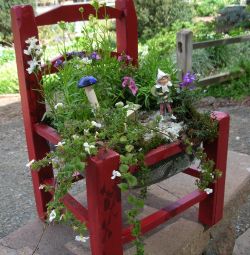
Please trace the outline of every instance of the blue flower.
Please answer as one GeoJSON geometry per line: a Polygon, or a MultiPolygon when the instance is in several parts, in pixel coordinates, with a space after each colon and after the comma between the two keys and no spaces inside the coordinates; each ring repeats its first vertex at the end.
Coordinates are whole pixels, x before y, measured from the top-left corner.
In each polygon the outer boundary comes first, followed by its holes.
{"type": "MultiPolygon", "coordinates": [[[[181,89],[182,88],[189,87],[189,85],[193,84],[194,81],[196,81],[196,75],[194,74],[190,74],[192,73],[188,72],[184,75],[183,80],[180,84],[181,89]]],[[[192,89],[194,89],[194,86],[192,86],[192,89]]]]}
{"type": "Polygon", "coordinates": [[[94,60],[100,60],[101,59],[100,55],[96,52],[93,52],[90,56],[91,59],[94,60]]]}
{"type": "Polygon", "coordinates": [[[67,60],[68,59],[72,59],[73,57],[77,57],[81,58],[85,57],[86,53],[85,52],[81,52],[73,51],[72,52],[68,52],[66,55],[67,60]]]}
{"type": "Polygon", "coordinates": [[[97,83],[97,79],[95,77],[91,76],[84,76],[86,77],[82,77],[79,81],[78,84],[78,88],[82,88],[87,87],[89,86],[97,83]]]}
{"type": "Polygon", "coordinates": [[[54,65],[55,68],[62,67],[63,65],[63,61],[60,59],[56,60],[56,61],[54,65]]]}

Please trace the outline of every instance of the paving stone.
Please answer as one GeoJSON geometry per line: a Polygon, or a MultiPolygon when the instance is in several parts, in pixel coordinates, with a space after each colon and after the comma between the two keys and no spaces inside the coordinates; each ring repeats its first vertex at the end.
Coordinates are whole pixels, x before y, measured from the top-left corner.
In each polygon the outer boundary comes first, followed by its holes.
{"type": "Polygon", "coordinates": [[[235,245],[233,253],[233,255],[249,255],[250,253],[250,227],[246,232],[237,239],[235,245]]]}

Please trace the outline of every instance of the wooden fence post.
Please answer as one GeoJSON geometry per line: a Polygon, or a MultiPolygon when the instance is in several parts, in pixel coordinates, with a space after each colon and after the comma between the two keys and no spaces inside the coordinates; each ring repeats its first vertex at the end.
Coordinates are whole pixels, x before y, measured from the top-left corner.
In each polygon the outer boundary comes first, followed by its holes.
{"type": "Polygon", "coordinates": [[[185,29],[177,33],[177,65],[179,70],[179,74],[178,77],[180,81],[182,81],[183,75],[187,73],[188,71],[192,71],[192,61],[193,41],[193,32],[189,30],[185,29]]]}

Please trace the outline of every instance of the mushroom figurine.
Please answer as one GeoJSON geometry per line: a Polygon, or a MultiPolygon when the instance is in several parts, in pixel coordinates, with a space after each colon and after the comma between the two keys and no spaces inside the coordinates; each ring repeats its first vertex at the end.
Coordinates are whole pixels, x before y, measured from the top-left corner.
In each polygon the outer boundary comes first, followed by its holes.
{"type": "Polygon", "coordinates": [[[86,77],[82,77],[78,83],[78,88],[84,88],[85,90],[85,92],[89,102],[94,109],[100,108],[99,107],[99,103],[96,96],[95,92],[93,88],[93,85],[97,83],[97,79],[92,76],[84,76],[86,77]]]}

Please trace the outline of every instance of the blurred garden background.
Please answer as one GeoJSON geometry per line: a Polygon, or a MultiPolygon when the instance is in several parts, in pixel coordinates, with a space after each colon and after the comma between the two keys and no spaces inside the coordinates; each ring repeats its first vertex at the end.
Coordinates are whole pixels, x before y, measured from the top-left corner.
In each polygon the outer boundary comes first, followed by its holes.
{"type": "MultiPolygon", "coordinates": [[[[166,60],[166,70],[173,70],[174,67],[177,73],[176,54],[176,34],[182,29],[189,29],[193,32],[194,42],[208,41],[245,35],[249,35],[250,23],[250,1],[228,0],[152,0],[148,1],[142,0],[136,0],[139,25],[139,48],[141,56],[148,54],[152,56],[152,65],[157,64],[154,60],[157,56],[166,60]]],[[[202,97],[210,96],[239,101],[246,100],[250,93],[250,41],[246,42],[228,45],[224,45],[195,50],[193,53],[193,71],[201,78],[224,72],[240,73],[237,77],[222,84],[213,84],[208,87],[201,86],[197,92],[202,97]]],[[[19,4],[32,4],[37,14],[41,13],[62,4],[72,4],[76,2],[88,2],[90,1],[35,0],[0,0],[0,94],[18,93],[18,87],[14,49],[13,49],[9,10],[12,5],[19,4]]],[[[55,49],[58,38],[58,26],[43,27],[39,32],[42,42],[47,45],[47,54],[53,55],[53,49],[55,49]]],[[[77,25],[72,25],[72,35],[68,36],[70,44],[70,38],[79,32],[77,25]]],[[[109,5],[114,5],[115,1],[111,0],[105,2],[109,5]]],[[[110,29],[115,31],[115,25],[111,22],[110,29]]]]}

